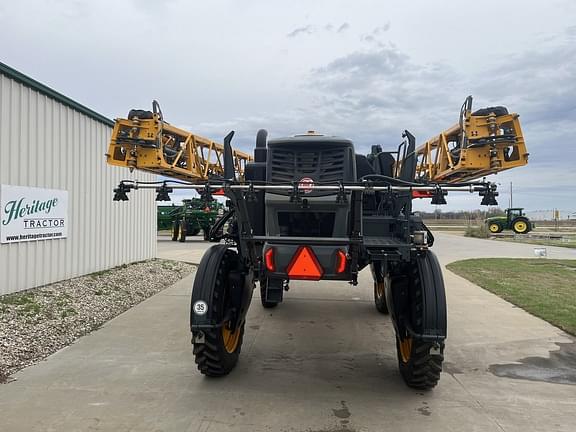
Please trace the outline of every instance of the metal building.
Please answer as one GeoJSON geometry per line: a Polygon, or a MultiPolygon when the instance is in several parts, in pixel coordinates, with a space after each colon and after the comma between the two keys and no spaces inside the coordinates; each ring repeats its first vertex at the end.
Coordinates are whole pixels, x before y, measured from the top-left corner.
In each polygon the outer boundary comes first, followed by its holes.
{"type": "MultiPolygon", "coordinates": [[[[6,235],[0,245],[0,294],[10,293],[110,268],[126,263],[153,258],[156,253],[156,208],[153,193],[131,194],[129,202],[112,202],[113,189],[121,179],[134,177],[126,170],[108,166],[104,160],[113,121],[97,113],[7,66],[0,62],[0,181],[4,207],[0,211],[1,223],[21,216],[19,223],[33,224],[37,213],[46,218],[51,204],[58,200],[44,202],[39,198],[26,207],[24,200],[10,200],[6,198],[12,191],[29,190],[41,197],[44,191],[57,190],[61,197],[59,211],[66,211],[66,217],[41,222],[65,225],[65,238],[29,240],[35,236],[22,236],[26,241],[6,242],[6,235]],[[15,186],[33,187],[41,189],[19,188],[15,186]]],[[[138,173],[139,180],[153,180],[154,175],[138,173]]],[[[29,231],[44,233],[46,229],[37,224],[38,228],[29,231]]]]}

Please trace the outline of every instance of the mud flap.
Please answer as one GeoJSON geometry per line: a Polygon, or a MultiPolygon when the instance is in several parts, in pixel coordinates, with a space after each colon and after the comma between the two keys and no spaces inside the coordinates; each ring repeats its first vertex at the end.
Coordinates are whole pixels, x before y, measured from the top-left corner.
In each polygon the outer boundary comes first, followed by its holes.
{"type": "Polygon", "coordinates": [[[275,278],[269,278],[266,283],[265,301],[270,302],[278,303],[282,302],[283,298],[283,290],[284,292],[283,284],[283,280],[275,278]]]}

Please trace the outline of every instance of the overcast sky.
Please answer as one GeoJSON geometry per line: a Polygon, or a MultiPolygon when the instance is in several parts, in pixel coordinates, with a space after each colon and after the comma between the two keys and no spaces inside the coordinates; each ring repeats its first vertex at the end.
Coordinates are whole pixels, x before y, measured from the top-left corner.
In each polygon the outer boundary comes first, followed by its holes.
{"type": "MultiPolygon", "coordinates": [[[[289,135],[312,129],[353,139],[358,152],[366,153],[373,143],[394,149],[400,141],[402,129],[410,129],[421,143],[456,122],[460,106],[467,95],[474,95],[474,106],[505,105],[520,115],[530,156],[530,165],[491,178],[502,184],[501,206],[507,206],[509,181],[514,182],[514,205],[536,210],[558,208],[576,213],[576,1],[554,0],[537,2],[492,0],[475,3],[449,1],[317,0],[268,1],[258,0],[214,0],[205,2],[146,0],[123,1],[22,0],[0,3],[0,60],[110,118],[126,115],[129,109],[150,107],[152,98],[160,101],[166,120],[219,141],[231,128],[237,131],[236,146],[250,151],[258,128],[267,128],[272,136],[289,135]]],[[[478,197],[450,195],[448,209],[480,207],[478,197]]]]}

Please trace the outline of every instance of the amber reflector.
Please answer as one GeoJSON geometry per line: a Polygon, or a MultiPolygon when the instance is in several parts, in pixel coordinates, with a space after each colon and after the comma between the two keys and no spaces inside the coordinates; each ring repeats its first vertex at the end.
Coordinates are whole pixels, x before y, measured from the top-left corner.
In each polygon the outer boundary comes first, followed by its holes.
{"type": "Polygon", "coordinates": [[[322,276],[323,270],[312,250],[306,246],[301,246],[296,252],[287,270],[288,276],[293,279],[302,279],[319,280],[322,276]]]}

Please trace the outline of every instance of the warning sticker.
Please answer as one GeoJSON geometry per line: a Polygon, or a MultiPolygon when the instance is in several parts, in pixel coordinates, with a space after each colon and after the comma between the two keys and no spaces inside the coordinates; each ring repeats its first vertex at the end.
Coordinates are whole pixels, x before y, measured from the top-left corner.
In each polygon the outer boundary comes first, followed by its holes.
{"type": "Polygon", "coordinates": [[[312,192],[314,188],[314,183],[313,179],[308,177],[304,177],[299,182],[298,188],[306,194],[312,192]]]}

